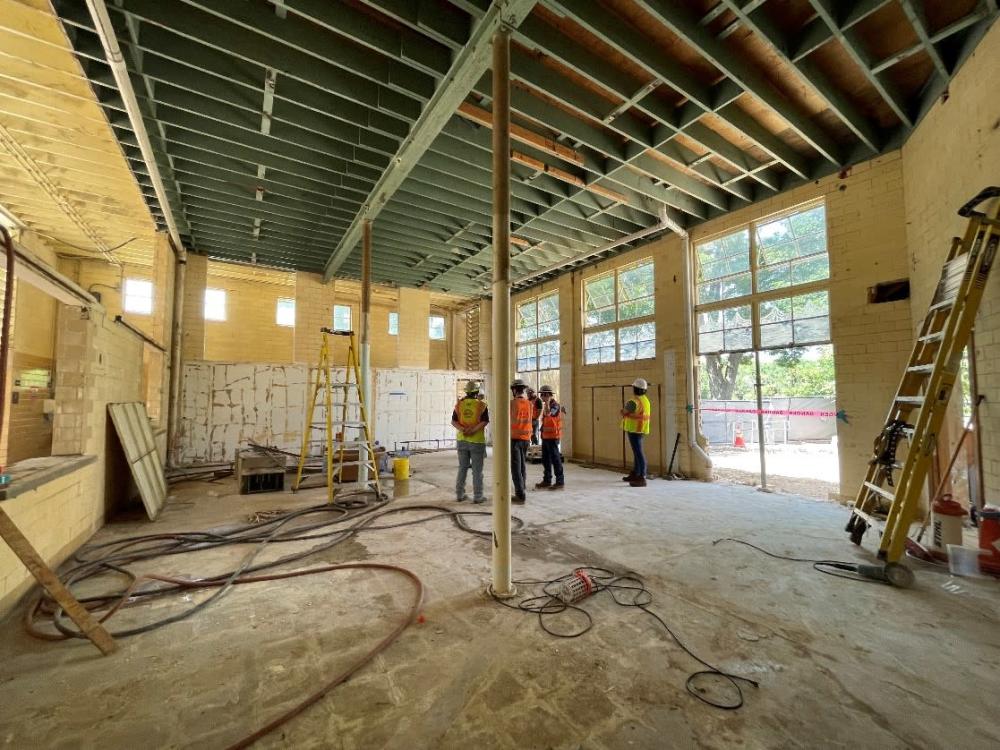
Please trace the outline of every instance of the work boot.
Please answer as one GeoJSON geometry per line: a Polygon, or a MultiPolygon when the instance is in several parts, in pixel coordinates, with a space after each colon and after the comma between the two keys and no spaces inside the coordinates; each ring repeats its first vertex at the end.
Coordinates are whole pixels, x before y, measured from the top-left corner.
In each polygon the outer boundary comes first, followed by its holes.
{"type": "Polygon", "coordinates": [[[487,498],[483,497],[479,497],[481,498],[474,498],[472,502],[474,503],[472,504],[482,504],[486,502],[487,498]]]}
{"type": "Polygon", "coordinates": [[[636,476],[633,472],[629,474],[622,477],[622,481],[626,482],[630,482],[637,478],[636,477],[636,476]]]}
{"type": "Polygon", "coordinates": [[[565,485],[563,482],[556,482],[549,487],[550,492],[551,491],[564,489],[565,485]]]}
{"type": "Polygon", "coordinates": [[[629,482],[629,486],[634,487],[643,487],[647,486],[647,483],[645,477],[636,477],[629,482]]]}
{"type": "Polygon", "coordinates": [[[552,485],[550,481],[544,480],[535,484],[535,489],[543,489],[551,487],[552,485]]]}
{"type": "Polygon", "coordinates": [[[456,502],[464,502],[468,499],[467,498],[466,496],[458,496],[460,497],[456,497],[456,502]]]}
{"type": "Polygon", "coordinates": [[[512,503],[522,505],[526,503],[526,498],[522,495],[517,495],[512,498],[512,503]]]}

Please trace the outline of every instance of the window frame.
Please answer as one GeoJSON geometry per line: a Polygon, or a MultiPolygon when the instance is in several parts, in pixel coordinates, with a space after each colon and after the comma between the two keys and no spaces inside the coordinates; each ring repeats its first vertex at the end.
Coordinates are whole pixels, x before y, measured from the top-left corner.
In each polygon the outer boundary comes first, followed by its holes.
{"type": "Polygon", "coordinates": [[[331,311],[331,329],[335,331],[344,332],[351,332],[353,329],[353,309],[351,305],[347,304],[334,304],[331,311]],[[343,310],[347,309],[347,328],[338,327],[337,318],[338,309],[343,310]]]}
{"type": "Polygon", "coordinates": [[[294,328],[295,324],[296,302],[295,298],[279,297],[276,301],[275,323],[277,326],[284,327],[294,328]],[[282,307],[282,303],[290,303],[291,307],[291,322],[282,322],[280,312],[282,307]]]}
{"type": "Polygon", "coordinates": [[[398,336],[399,332],[399,315],[398,311],[389,311],[387,318],[387,334],[391,336],[398,336]]]}
{"type": "MultiPolygon", "coordinates": [[[[152,315],[154,309],[155,297],[155,286],[152,280],[139,277],[125,278],[122,284],[121,301],[122,312],[138,315],[152,315]],[[129,307],[129,301],[130,297],[135,298],[134,294],[130,295],[129,290],[130,284],[138,284],[148,286],[149,293],[148,298],[148,309],[135,309],[129,307]]],[[[145,294],[140,297],[146,299],[145,294]]]]}
{"type": "Polygon", "coordinates": [[[428,314],[428,338],[432,341],[447,341],[447,323],[445,315],[433,314],[428,314]],[[440,328],[441,334],[440,336],[434,336],[434,320],[440,320],[441,324],[440,328]]]}
{"type": "Polygon", "coordinates": [[[226,322],[228,318],[228,293],[226,289],[215,287],[205,287],[203,316],[205,321],[210,322],[226,322]],[[210,315],[209,304],[210,293],[215,293],[221,295],[221,318],[214,315],[210,315]]]}
{"type": "Polygon", "coordinates": [[[536,390],[545,384],[550,384],[558,393],[559,377],[562,362],[561,351],[561,334],[562,326],[559,290],[557,289],[520,300],[514,306],[515,323],[514,328],[514,362],[516,374],[528,383],[536,390]],[[543,321],[539,321],[539,303],[554,298],[556,317],[543,321]],[[534,306],[534,323],[527,326],[521,326],[523,308],[534,306]],[[534,354],[530,357],[534,366],[530,368],[521,368],[521,362],[530,358],[520,356],[522,349],[533,348],[534,354]],[[554,331],[539,335],[539,326],[555,323],[554,331]],[[522,339],[520,332],[533,329],[533,336],[522,339]],[[544,353],[541,351],[543,347],[555,350],[544,353]],[[549,366],[541,367],[544,357],[549,366]]]}
{"type": "MultiPolygon", "coordinates": [[[[832,284],[830,273],[822,279],[768,289],[764,291],[759,290],[760,271],[777,265],[760,266],[757,233],[758,227],[811,211],[819,207],[824,207],[824,234],[827,264],[829,270],[829,215],[825,198],[820,197],[789,208],[729,227],[725,230],[700,238],[690,246],[690,261],[695,269],[692,293],[695,303],[689,312],[692,316],[695,333],[696,356],[721,354],[730,352],[775,350],[799,346],[825,345],[832,343],[832,332],[826,339],[799,343],[762,345],[761,327],[761,307],[767,303],[800,297],[820,292],[829,294],[832,284]],[[749,271],[751,283],[750,293],[720,300],[702,303],[698,302],[699,246],[744,231],[749,233],[749,271]],[[751,317],[750,328],[751,339],[748,346],[731,349],[725,348],[703,352],[701,348],[701,319],[703,315],[741,308],[749,305],[751,317]]],[[[827,320],[831,318],[828,304],[827,320]]],[[[805,257],[819,257],[818,253],[805,257]]]]}
{"type": "MultiPolygon", "coordinates": [[[[585,367],[657,359],[656,336],[656,268],[655,257],[651,255],[584,279],[581,285],[581,317],[582,329],[581,364],[585,367]],[[613,278],[613,301],[610,307],[614,312],[614,320],[587,325],[587,285],[609,276],[613,278]],[[635,357],[623,357],[623,347],[631,347],[634,343],[638,354],[638,342],[622,342],[621,329],[632,329],[647,324],[652,325],[652,338],[653,344],[651,356],[635,357]],[[621,275],[648,265],[650,269],[650,294],[623,301],[621,275]],[[647,299],[651,301],[650,313],[633,317],[622,317],[622,305],[633,304],[647,299]],[[606,341],[598,346],[587,346],[609,332],[614,334],[613,358],[607,359],[604,352],[612,347],[606,341]],[[588,361],[589,352],[598,352],[596,359],[588,361]]],[[[599,310],[607,310],[610,306],[602,306],[599,310]]]]}

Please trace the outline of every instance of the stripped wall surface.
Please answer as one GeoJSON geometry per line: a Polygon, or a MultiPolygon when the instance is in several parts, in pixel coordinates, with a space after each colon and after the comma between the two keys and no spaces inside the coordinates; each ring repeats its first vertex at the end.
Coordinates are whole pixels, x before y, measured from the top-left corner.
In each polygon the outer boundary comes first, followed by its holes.
{"type": "MultiPolygon", "coordinates": [[[[258,363],[193,362],[185,364],[180,433],[175,457],[180,466],[233,460],[237,449],[251,441],[294,452],[300,451],[307,404],[312,394],[311,368],[305,365],[258,363]]],[[[453,406],[467,379],[482,379],[482,372],[435,371],[388,368],[375,370],[373,386],[373,408],[374,439],[391,450],[404,441],[449,440],[454,432],[450,425],[453,406]]],[[[343,381],[343,369],[334,369],[334,381],[343,381]]],[[[314,415],[313,423],[322,423],[324,415],[322,409],[314,415]]],[[[322,438],[322,430],[313,433],[315,438],[322,438]]]]}

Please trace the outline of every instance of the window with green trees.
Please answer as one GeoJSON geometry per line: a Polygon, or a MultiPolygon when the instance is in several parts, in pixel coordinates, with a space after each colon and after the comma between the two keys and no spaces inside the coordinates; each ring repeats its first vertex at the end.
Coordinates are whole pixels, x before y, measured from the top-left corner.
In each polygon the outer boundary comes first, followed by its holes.
{"type": "Polygon", "coordinates": [[[584,365],[656,358],[656,349],[654,269],[653,259],[645,259],[636,263],[587,279],[583,284],[584,365]]]}

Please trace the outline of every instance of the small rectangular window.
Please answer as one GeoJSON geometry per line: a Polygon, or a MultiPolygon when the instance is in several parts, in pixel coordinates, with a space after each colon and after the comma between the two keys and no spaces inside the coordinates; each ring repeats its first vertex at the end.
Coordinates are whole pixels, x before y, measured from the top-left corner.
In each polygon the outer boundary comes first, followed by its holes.
{"type": "Polygon", "coordinates": [[[226,310],[226,298],[227,294],[225,290],[219,289],[207,288],[205,291],[204,318],[208,321],[224,321],[227,319],[226,310]]]}
{"type": "Polygon", "coordinates": [[[623,321],[654,315],[654,270],[652,261],[644,263],[620,270],[618,274],[618,320],[623,321]]]}
{"type": "Polygon", "coordinates": [[[619,331],[619,361],[628,361],[655,358],[655,323],[649,322],[636,325],[622,327],[619,331]]]}
{"type": "Polygon", "coordinates": [[[584,339],[585,354],[584,358],[585,364],[611,363],[615,361],[616,331],[612,329],[590,334],[585,334],[584,339]]]}
{"type": "Polygon", "coordinates": [[[698,302],[702,304],[731,299],[751,294],[752,288],[750,266],[750,234],[748,229],[743,229],[730,234],[696,245],[698,265],[698,285],[697,290],[698,302]]]}
{"type": "Polygon", "coordinates": [[[152,314],[153,300],[153,286],[152,281],[130,278],[125,280],[123,294],[123,311],[131,313],[147,315],[152,314]]]}
{"type": "Polygon", "coordinates": [[[333,314],[333,329],[337,331],[352,331],[352,308],[348,305],[334,305],[333,314]]]}
{"type": "Polygon", "coordinates": [[[388,335],[398,335],[399,329],[399,316],[398,312],[388,312],[388,335]]]}
{"type": "Polygon", "coordinates": [[[291,327],[295,327],[295,300],[288,298],[279,298],[277,301],[276,314],[276,324],[280,326],[291,327]]]}
{"type": "Polygon", "coordinates": [[[429,317],[429,337],[433,340],[445,340],[445,320],[443,316],[435,316],[433,315],[429,317]]]}
{"type": "Polygon", "coordinates": [[[587,280],[584,285],[584,327],[591,327],[615,322],[616,318],[615,301],[615,276],[613,272],[602,276],[587,280]]]}

